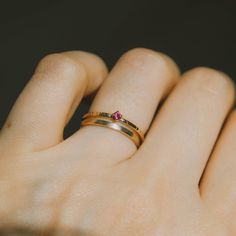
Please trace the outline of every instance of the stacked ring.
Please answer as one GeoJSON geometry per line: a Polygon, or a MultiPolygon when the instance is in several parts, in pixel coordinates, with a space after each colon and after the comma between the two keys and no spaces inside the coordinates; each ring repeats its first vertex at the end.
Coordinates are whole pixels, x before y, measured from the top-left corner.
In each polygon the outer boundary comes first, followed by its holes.
{"type": "Polygon", "coordinates": [[[144,135],[142,131],[135,125],[131,122],[126,119],[123,118],[121,112],[117,111],[113,113],[99,112],[89,112],[85,114],[82,118],[81,127],[85,126],[90,125],[100,126],[110,128],[123,134],[127,137],[131,139],[135,144],[138,148],[141,145],[144,140],[144,135]]]}

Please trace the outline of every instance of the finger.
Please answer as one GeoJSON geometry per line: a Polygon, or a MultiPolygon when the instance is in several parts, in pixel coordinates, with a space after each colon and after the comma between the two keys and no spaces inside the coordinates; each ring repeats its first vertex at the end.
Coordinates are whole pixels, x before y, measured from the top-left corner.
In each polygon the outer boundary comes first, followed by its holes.
{"type": "MultiPolygon", "coordinates": [[[[68,51],[63,53],[63,54],[68,56],[74,60],[78,63],[82,63],[86,71],[87,77],[86,82],[87,84],[83,96],[87,96],[95,91],[100,87],[108,72],[107,68],[102,59],[95,55],[91,53],[85,52],[79,51],[81,52],[75,51],[68,51]]],[[[67,122],[69,121],[77,108],[81,100],[81,96],[76,96],[76,97],[72,105],[71,106],[69,114],[68,112],[67,122]]]]}
{"type": "MultiPolygon", "coordinates": [[[[90,111],[101,111],[111,113],[118,110],[122,113],[124,118],[130,121],[139,127],[144,132],[146,132],[151,122],[158,104],[163,96],[173,87],[177,80],[179,73],[177,67],[167,56],[148,49],[141,48],[137,48],[129,51],[120,58],[98,92],[90,108],[90,111]]],[[[74,149],[75,155],[80,145],[94,147],[88,149],[88,153],[92,152],[96,152],[96,159],[100,155],[100,160],[102,159],[108,163],[113,163],[124,159],[130,156],[136,151],[136,147],[132,141],[124,135],[111,129],[105,127],[85,126],[66,143],[71,143],[70,149],[74,149]]],[[[92,156],[88,154],[87,156],[92,156]]]]}
{"type": "Polygon", "coordinates": [[[105,65],[99,57],[87,52],[77,51],[79,52],[70,52],[50,55],[45,57],[38,65],[34,74],[29,82],[17,100],[3,128],[2,135],[2,139],[7,145],[14,144],[14,150],[37,150],[46,148],[54,145],[60,142],[63,137],[63,130],[67,122],[83,96],[88,94],[95,90],[101,83],[107,74],[107,70],[105,65]]]}
{"type": "Polygon", "coordinates": [[[236,160],[235,156],[236,152],[236,111],[234,110],[230,115],[225,125],[211,157],[205,171],[200,185],[201,195],[204,201],[215,211],[222,216],[226,216],[229,217],[235,214],[236,192],[236,160]]]}
{"type": "Polygon", "coordinates": [[[201,175],[224,120],[232,105],[234,100],[234,87],[232,81],[224,74],[208,68],[195,68],[184,74],[175,88],[168,98],[159,112],[150,130],[142,149],[139,151],[143,154],[143,162],[146,162],[153,171],[153,173],[162,176],[166,179],[193,186],[195,188],[198,184],[201,175]],[[149,160],[146,159],[149,155],[149,160]]]}

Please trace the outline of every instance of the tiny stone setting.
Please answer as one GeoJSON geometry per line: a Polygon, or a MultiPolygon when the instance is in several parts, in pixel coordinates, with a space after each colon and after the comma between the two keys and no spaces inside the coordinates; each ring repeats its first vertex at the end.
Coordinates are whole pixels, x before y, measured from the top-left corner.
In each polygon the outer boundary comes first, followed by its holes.
{"type": "Polygon", "coordinates": [[[122,114],[118,111],[114,112],[111,116],[114,120],[120,120],[122,118],[122,114]]]}

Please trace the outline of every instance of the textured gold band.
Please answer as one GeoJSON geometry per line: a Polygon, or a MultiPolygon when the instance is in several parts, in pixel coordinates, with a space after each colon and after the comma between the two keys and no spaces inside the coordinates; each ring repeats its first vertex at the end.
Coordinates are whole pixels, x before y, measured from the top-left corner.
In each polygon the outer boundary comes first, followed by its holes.
{"type": "Polygon", "coordinates": [[[129,121],[123,118],[115,119],[113,118],[113,114],[102,112],[90,112],[86,114],[85,114],[82,119],[81,126],[93,125],[97,126],[101,126],[105,127],[110,128],[123,134],[132,140],[138,148],[140,146],[144,139],[144,135],[143,134],[140,130],[139,128],[129,121]]]}

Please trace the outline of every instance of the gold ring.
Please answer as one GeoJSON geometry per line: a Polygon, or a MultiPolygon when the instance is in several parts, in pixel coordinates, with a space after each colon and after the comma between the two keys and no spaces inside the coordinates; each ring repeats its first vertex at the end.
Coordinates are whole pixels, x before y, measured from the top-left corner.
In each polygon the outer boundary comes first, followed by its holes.
{"type": "Polygon", "coordinates": [[[91,125],[107,127],[119,132],[123,134],[132,140],[138,148],[141,145],[144,140],[144,135],[142,131],[135,125],[131,122],[123,118],[121,112],[117,111],[113,113],[99,112],[89,112],[85,114],[82,118],[81,126],[91,125]]]}

